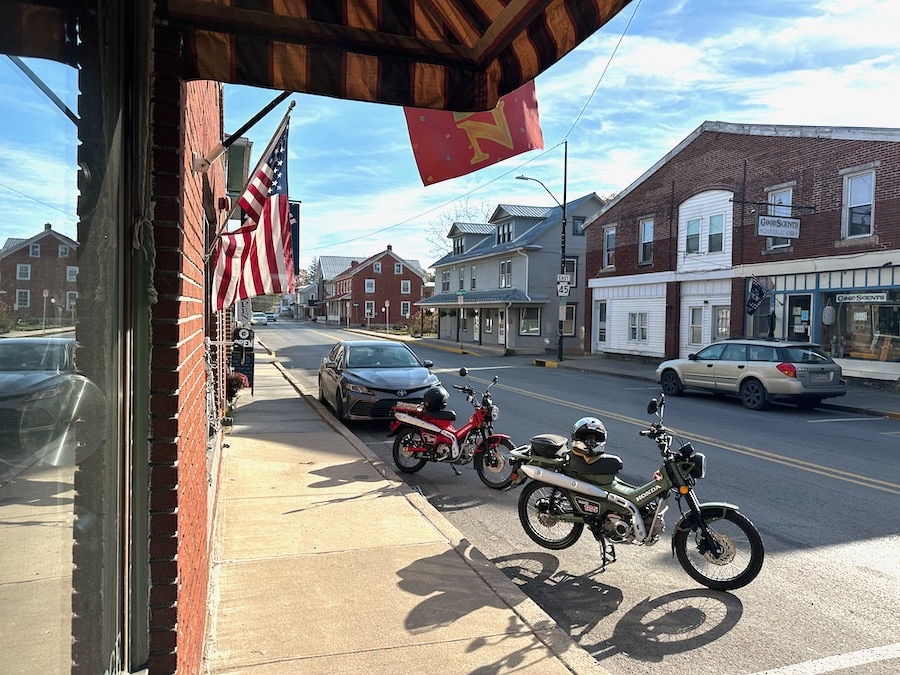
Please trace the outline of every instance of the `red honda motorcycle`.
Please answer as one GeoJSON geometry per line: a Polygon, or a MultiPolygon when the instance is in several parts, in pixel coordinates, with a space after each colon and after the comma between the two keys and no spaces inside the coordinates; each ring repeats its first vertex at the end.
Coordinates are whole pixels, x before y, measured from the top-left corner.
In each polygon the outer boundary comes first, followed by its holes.
{"type": "MultiPolygon", "coordinates": [[[[474,466],[482,482],[490,488],[505,489],[511,484],[514,466],[510,453],[515,448],[508,435],[493,434],[493,422],[498,418],[499,408],[494,404],[489,390],[499,380],[496,375],[479,400],[472,385],[453,385],[453,388],[463,392],[474,410],[469,420],[458,429],[453,426],[456,416],[455,412],[446,409],[449,394],[441,385],[426,391],[420,404],[401,402],[394,406],[389,436],[396,436],[393,446],[393,458],[398,469],[405,473],[414,473],[420,470],[429,462],[440,462],[450,464],[456,474],[461,475],[454,465],[468,463],[474,460],[474,466]]],[[[468,370],[462,367],[459,372],[461,377],[468,377],[468,370]]]]}

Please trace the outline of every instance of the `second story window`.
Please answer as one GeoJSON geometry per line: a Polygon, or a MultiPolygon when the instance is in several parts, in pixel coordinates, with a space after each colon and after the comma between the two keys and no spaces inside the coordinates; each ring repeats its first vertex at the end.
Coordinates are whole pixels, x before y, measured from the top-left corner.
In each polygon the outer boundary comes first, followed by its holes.
{"type": "Polygon", "coordinates": [[[450,271],[448,270],[442,271],[441,290],[443,292],[450,292],[450,271]]]}
{"type": "Polygon", "coordinates": [[[67,266],[66,271],[66,282],[73,283],[77,282],[77,278],[79,269],[77,266],[67,266]]]}
{"type": "Polygon", "coordinates": [[[464,290],[465,286],[465,268],[460,266],[459,271],[458,290],[464,290]]]}
{"type": "Polygon", "coordinates": [[[873,215],[875,174],[873,170],[855,173],[844,174],[842,222],[842,237],[847,238],[872,235],[873,231],[873,215]]]}
{"type": "Polygon", "coordinates": [[[381,273],[382,269],[381,264],[381,262],[374,262],[373,265],[373,272],[376,273],[381,273]]]}
{"type": "Polygon", "coordinates": [[[477,267],[473,265],[471,268],[470,290],[476,290],[476,275],[477,267]]]}
{"type": "Polygon", "coordinates": [[[577,258],[566,258],[563,265],[563,273],[569,275],[570,281],[570,287],[577,287],[577,258]]]}
{"type": "Polygon", "coordinates": [[[58,258],[68,258],[70,250],[68,245],[60,244],[58,248],[58,258]]]}
{"type": "Polygon", "coordinates": [[[707,253],[713,253],[722,252],[724,240],[724,214],[714,214],[709,217],[709,226],[707,236],[707,253]]]}
{"type": "Polygon", "coordinates": [[[31,264],[17,264],[16,269],[16,279],[23,281],[29,281],[31,278],[31,264]]]}
{"type": "Polygon", "coordinates": [[[646,264],[652,263],[653,257],[653,232],[654,220],[650,218],[639,221],[639,264],[646,264]]]}
{"type": "Polygon", "coordinates": [[[29,257],[40,257],[40,244],[31,244],[29,248],[29,257]]]}
{"type": "Polygon", "coordinates": [[[497,231],[497,244],[505,243],[512,240],[512,223],[505,223],[498,226],[497,231]]]}
{"type": "Polygon", "coordinates": [[[500,261],[500,267],[499,288],[507,288],[511,287],[511,260],[500,261]]]}
{"type": "MultiPolygon", "coordinates": [[[[792,205],[792,188],[775,190],[768,194],[768,215],[790,217],[792,214],[791,203],[792,205]]],[[[788,238],[776,237],[769,237],[766,241],[766,245],[768,249],[782,248],[791,246],[791,240],[788,238]]]]}
{"type": "Polygon", "coordinates": [[[400,290],[401,294],[411,294],[411,280],[401,280],[400,286],[400,290]]]}
{"type": "Polygon", "coordinates": [[[395,263],[394,266],[394,273],[395,275],[399,275],[403,273],[403,267],[401,263],[395,263]]]}
{"type": "Polygon", "coordinates": [[[375,279],[365,279],[365,293],[375,293],[375,279]]]}
{"type": "Polygon", "coordinates": [[[584,231],[585,217],[581,216],[576,217],[572,217],[572,234],[575,236],[584,236],[584,231]]]}
{"type": "Polygon", "coordinates": [[[698,253],[700,252],[700,232],[701,222],[699,218],[692,219],[687,222],[686,239],[686,244],[685,251],[687,254],[698,253]]]}
{"type": "Polygon", "coordinates": [[[461,254],[465,252],[464,241],[463,237],[458,237],[453,240],[453,254],[456,255],[461,254]]]}
{"type": "Polygon", "coordinates": [[[603,268],[609,268],[614,267],[615,237],[616,231],[615,226],[611,226],[603,229],[603,268]]]}

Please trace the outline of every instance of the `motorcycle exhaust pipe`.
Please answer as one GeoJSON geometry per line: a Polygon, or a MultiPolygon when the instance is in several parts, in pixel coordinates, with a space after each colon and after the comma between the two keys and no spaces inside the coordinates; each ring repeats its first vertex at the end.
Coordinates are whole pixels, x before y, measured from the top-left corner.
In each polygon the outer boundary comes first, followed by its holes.
{"type": "Polygon", "coordinates": [[[631,514],[637,539],[643,543],[646,537],[646,531],[643,520],[636,505],[619,495],[607,491],[593,484],[556,472],[541,467],[530,465],[524,465],[520,468],[528,477],[536,481],[589,496],[609,501],[628,510],[631,514]]]}

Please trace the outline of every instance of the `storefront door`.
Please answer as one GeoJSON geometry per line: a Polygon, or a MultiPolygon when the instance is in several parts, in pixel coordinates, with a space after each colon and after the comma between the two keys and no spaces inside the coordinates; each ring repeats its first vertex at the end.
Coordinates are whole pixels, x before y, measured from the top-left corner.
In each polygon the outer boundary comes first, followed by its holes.
{"type": "Polygon", "coordinates": [[[810,313],[811,305],[811,295],[790,295],[788,299],[787,334],[787,338],[793,340],[811,340],[811,335],[810,331],[811,319],[810,313]]]}

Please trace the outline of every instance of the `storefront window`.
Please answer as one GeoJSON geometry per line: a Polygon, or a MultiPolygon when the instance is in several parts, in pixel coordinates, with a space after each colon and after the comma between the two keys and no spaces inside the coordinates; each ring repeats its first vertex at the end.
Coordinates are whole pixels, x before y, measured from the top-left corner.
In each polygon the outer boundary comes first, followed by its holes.
{"type": "Polygon", "coordinates": [[[825,294],[825,308],[823,312],[823,333],[822,344],[834,357],[881,361],[900,361],[900,292],[893,290],[871,290],[873,291],[825,294]]]}
{"type": "MultiPolygon", "coordinates": [[[[4,102],[0,130],[0,186],[5,215],[0,226],[0,373],[3,377],[0,430],[0,584],[5,615],[0,637],[0,671],[21,673],[118,672],[128,667],[123,663],[124,571],[123,525],[124,501],[122,408],[130,388],[122,361],[122,315],[124,206],[122,179],[123,105],[118,93],[122,90],[115,36],[109,31],[116,18],[103,13],[103,29],[92,26],[85,16],[70,26],[74,67],[48,60],[2,55],[0,90],[4,102]],[[30,279],[17,274],[17,265],[32,263],[30,279]]],[[[52,31],[25,32],[23,40],[44,43],[52,31]]]]}

